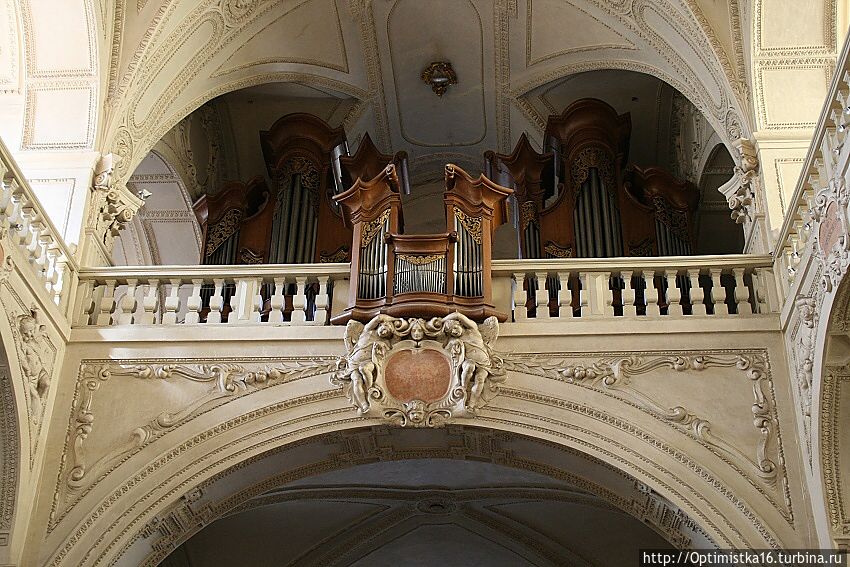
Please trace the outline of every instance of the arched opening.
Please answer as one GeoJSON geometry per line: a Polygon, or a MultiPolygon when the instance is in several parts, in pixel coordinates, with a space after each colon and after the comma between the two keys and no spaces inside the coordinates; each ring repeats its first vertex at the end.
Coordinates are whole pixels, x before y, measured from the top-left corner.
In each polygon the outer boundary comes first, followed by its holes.
{"type": "Polygon", "coordinates": [[[128,548],[119,565],[214,566],[237,562],[352,565],[435,564],[463,555],[464,561],[492,565],[638,565],[641,547],[714,548],[715,543],[692,518],[647,486],[617,468],[577,451],[532,437],[477,427],[451,426],[444,429],[405,430],[378,426],[323,435],[262,454],[212,477],[183,498],[128,548]],[[239,539],[225,536],[240,532],[239,539]]]}
{"type": "Polygon", "coordinates": [[[699,175],[699,189],[700,197],[699,208],[695,219],[696,247],[695,254],[725,254],[742,252],[744,245],[743,226],[730,221],[729,208],[724,195],[717,189],[733,177],[735,164],[725,145],[719,143],[710,150],[699,175]]]}
{"type": "Polygon", "coordinates": [[[116,238],[113,253],[113,264],[118,265],[193,265],[198,263],[200,253],[201,233],[191,206],[190,197],[181,177],[165,156],[173,150],[163,142],[144,159],[126,184],[133,193],[145,196],[145,206],[141,208],[130,224],[116,238]]]}
{"type": "Polygon", "coordinates": [[[718,253],[742,252],[743,243],[715,240],[710,244],[699,241],[719,232],[741,232],[727,214],[725,219],[717,215],[701,215],[701,206],[716,210],[720,185],[729,180],[703,176],[707,159],[722,160],[724,152],[716,148],[721,138],[697,107],[671,85],[651,75],[632,71],[607,69],[574,74],[536,88],[524,96],[537,122],[546,122],[542,143],[531,141],[536,135],[522,136],[511,154],[488,153],[489,170],[498,181],[515,189],[519,256],[525,258],[567,257],[686,256],[711,246],[718,253]],[[699,223],[707,234],[700,234],[699,223]]]}

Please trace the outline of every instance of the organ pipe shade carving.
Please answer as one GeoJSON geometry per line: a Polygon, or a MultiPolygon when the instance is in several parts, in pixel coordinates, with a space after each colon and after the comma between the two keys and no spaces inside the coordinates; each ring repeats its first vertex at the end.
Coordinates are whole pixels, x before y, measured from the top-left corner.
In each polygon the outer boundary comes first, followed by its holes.
{"type": "MultiPolygon", "coordinates": [[[[221,247],[227,243],[226,249],[235,247],[234,237],[238,238],[239,226],[242,220],[243,215],[241,210],[236,209],[229,209],[220,220],[211,226],[208,232],[205,247],[205,257],[209,258],[213,256],[221,247]]],[[[229,257],[232,252],[226,252],[222,255],[229,257]]]]}
{"type": "Polygon", "coordinates": [[[342,207],[343,217],[352,228],[356,245],[351,265],[352,273],[348,309],[331,320],[337,325],[352,319],[365,322],[381,312],[395,316],[439,316],[458,311],[475,320],[481,320],[494,315],[504,320],[507,315],[496,312],[492,302],[491,271],[492,239],[494,228],[507,221],[506,198],[512,194],[511,189],[497,185],[482,175],[475,179],[460,168],[450,164],[446,166],[444,200],[446,216],[446,232],[437,234],[404,234],[397,168],[392,163],[371,180],[357,179],[350,189],[335,197],[342,207]]]}

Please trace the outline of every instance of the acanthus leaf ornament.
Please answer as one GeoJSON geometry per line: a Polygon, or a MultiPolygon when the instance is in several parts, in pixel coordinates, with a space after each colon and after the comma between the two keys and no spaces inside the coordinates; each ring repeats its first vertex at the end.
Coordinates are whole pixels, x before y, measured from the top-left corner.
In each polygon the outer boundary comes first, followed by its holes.
{"type": "Polygon", "coordinates": [[[727,199],[727,203],[731,211],[730,216],[737,224],[744,224],[750,217],[750,208],[753,203],[753,197],[754,191],[752,186],[758,174],[759,163],[755,147],[748,138],[739,138],[732,143],[738,152],[738,163],[734,168],[734,177],[718,189],[727,199]]]}
{"type": "Polygon", "coordinates": [[[674,356],[606,358],[587,364],[565,364],[563,360],[504,355],[504,369],[529,375],[539,376],[612,393],[663,421],[673,424],[707,445],[733,457],[736,461],[748,463],[751,470],[770,486],[775,486],[778,479],[778,466],[768,452],[776,437],[773,413],[775,409],[772,399],[766,396],[764,389],[768,376],[766,370],[767,362],[762,355],[753,354],[725,355],[706,354],[693,356],[674,356]],[[754,427],[759,435],[754,458],[712,431],[710,421],[681,405],[667,406],[635,388],[631,381],[636,377],[664,367],[678,372],[697,371],[721,367],[734,368],[742,372],[752,381],[753,404],[751,409],[754,427]]]}
{"type": "Polygon", "coordinates": [[[479,325],[460,313],[452,313],[444,317],[435,317],[427,320],[419,318],[397,318],[386,315],[378,315],[366,324],[352,320],[347,324],[344,339],[347,354],[340,359],[338,371],[331,378],[332,382],[343,387],[345,394],[361,415],[379,417],[404,427],[439,427],[454,418],[471,416],[491,399],[506,376],[501,358],[495,355],[491,348],[498,335],[498,321],[492,316],[479,325]]]}
{"type": "Polygon", "coordinates": [[[86,233],[92,233],[99,245],[105,248],[106,252],[111,253],[115,238],[119,233],[132,219],[145,202],[141,197],[133,194],[126,187],[116,184],[114,172],[118,169],[122,159],[119,155],[109,153],[102,156],[95,169],[91,190],[91,199],[90,212],[86,222],[86,233]]]}

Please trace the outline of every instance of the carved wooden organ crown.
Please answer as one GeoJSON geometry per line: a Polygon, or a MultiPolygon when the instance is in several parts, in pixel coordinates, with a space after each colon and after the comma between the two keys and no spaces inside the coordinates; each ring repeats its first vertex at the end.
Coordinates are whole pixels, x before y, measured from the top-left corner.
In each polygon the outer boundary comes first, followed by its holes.
{"type": "Polygon", "coordinates": [[[370,178],[391,162],[401,170],[403,186],[407,186],[407,163],[404,151],[390,155],[381,154],[366,134],[354,156],[349,156],[345,134],[342,128],[332,128],[318,118],[309,114],[295,113],[280,118],[268,131],[259,133],[269,176],[273,183],[270,189],[260,176],[246,184],[233,182],[214,195],[201,197],[193,206],[204,233],[203,264],[347,262],[351,256],[351,229],[343,222],[341,210],[332,198],[359,177],[370,178]]]}
{"type": "Polygon", "coordinates": [[[693,220],[699,197],[696,187],[676,179],[662,168],[627,166],[631,126],[628,114],[618,115],[612,107],[598,99],[582,99],[572,104],[560,115],[549,116],[545,132],[545,153],[537,153],[523,133],[512,154],[507,155],[488,152],[485,156],[488,174],[500,183],[515,187],[521,258],[542,258],[686,255],[691,253],[694,233],[693,220]]]}
{"type": "Polygon", "coordinates": [[[397,168],[391,164],[370,180],[357,179],[350,189],[334,198],[342,207],[344,220],[353,230],[349,307],[331,322],[344,323],[350,319],[367,322],[379,313],[395,316],[441,316],[457,311],[479,322],[493,315],[504,321],[506,316],[493,308],[491,282],[491,250],[493,230],[507,220],[505,200],[513,190],[497,185],[482,175],[475,180],[459,167],[450,164],[445,167],[445,189],[443,198],[447,222],[447,232],[436,234],[404,234],[397,168]]]}

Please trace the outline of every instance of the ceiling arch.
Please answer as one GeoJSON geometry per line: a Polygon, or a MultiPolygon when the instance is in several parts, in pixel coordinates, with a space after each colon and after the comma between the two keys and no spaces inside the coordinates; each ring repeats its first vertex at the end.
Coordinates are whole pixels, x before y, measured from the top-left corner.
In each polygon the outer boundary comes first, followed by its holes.
{"type": "MultiPolygon", "coordinates": [[[[395,543],[423,525],[436,524],[482,534],[505,542],[509,549],[489,554],[488,565],[509,554],[516,561],[574,565],[631,563],[639,546],[711,547],[715,546],[694,522],[662,497],[627,475],[585,455],[539,440],[487,429],[457,426],[444,430],[405,431],[378,427],[322,436],[290,448],[268,452],[240,468],[219,473],[194,492],[189,503],[184,499],[161,517],[160,523],[182,510],[204,519],[201,525],[166,536],[155,529],[134,544],[138,550],[151,545],[156,551],[139,563],[153,565],[177,544],[185,542],[173,555],[183,552],[207,565],[215,554],[226,565],[226,555],[250,557],[250,541],[243,547],[229,539],[225,549],[215,549],[222,530],[242,532],[269,522],[281,529],[286,521],[307,526],[312,535],[287,541],[285,550],[267,541],[265,549],[279,561],[313,565],[332,558],[343,564],[392,554],[395,543]],[[590,542],[611,533],[598,525],[618,531],[618,543],[598,546],[590,542]],[[325,505],[330,514],[304,517],[306,503],[318,507],[325,505]],[[293,458],[300,463],[295,470],[286,461],[293,458]],[[379,456],[369,448],[384,447],[379,456]]],[[[128,549],[127,559],[137,560],[136,550],[128,549]]],[[[261,556],[251,560],[262,564],[261,556]]]]}
{"type": "MultiPolygon", "coordinates": [[[[259,0],[251,3],[200,4],[191,11],[164,1],[156,11],[151,3],[130,20],[153,26],[134,52],[126,45],[117,59],[113,58],[115,92],[121,94],[109,110],[107,146],[124,157],[118,174],[125,179],[158,138],[193,109],[224,92],[270,80],[288,80],[329,86],[361,101],[365,113],[347,124],[353,136],[368,129],[383,149],[406,149],[414,162],[431,163],[429,156],[454,151],[479,156],[487,149],[506,150],[523,130],[539,131],[541,126],[523,115],[523,96],[534,87],[573,72],[602,68],[632,69],[653,74],[681,90],[703,113],[727,142],[748,131],[748,122],[741,117],[737,90],[729,79],[727,60],[720,56],[707,36],[705,24],[683,0],[631,0],[627,2],[523,0],[493,3],[474,0],[469,5],[478,15],[480,31],[471,30],[469,20],[448,34],[445,46],[419,41],[413,49],[392,32],[409,10],[400,2],[305,0],[287,5],[259,0]],[[417,78],[421,66],[436,57],[445,57],[467,71],[441,101],[436,99],[417,78]],[[298,50],[316,40],[318,29],[335,40],[311,59],[296,52],[281,53],[269,38],[287,27],[304,30],[298,50]],[[467,128],[467,118],[451,118],[451,113],[476,87],[484,94],[477,117],[483,115],[485,127],[467,128]],[[465,135],[447,136],[440,147],[430,148],[435,137],[426,133],[419,110],[429,127],[442,119],[465,135]],[[589,33],[565,43],[558,29],[568,30],[582,22],[605,34],[597,43],[589,33]],[[480,34],[482,45],[473,49],[459,47],[480,34]],[[417,104],[402,103],[409,98],[417,104]],[[324,2],[328,9],[317,9],[324,2]]],[[[437,12],[431,27],[445,28],[439,21],[453,21],[450,9],[437,12]]]]}

